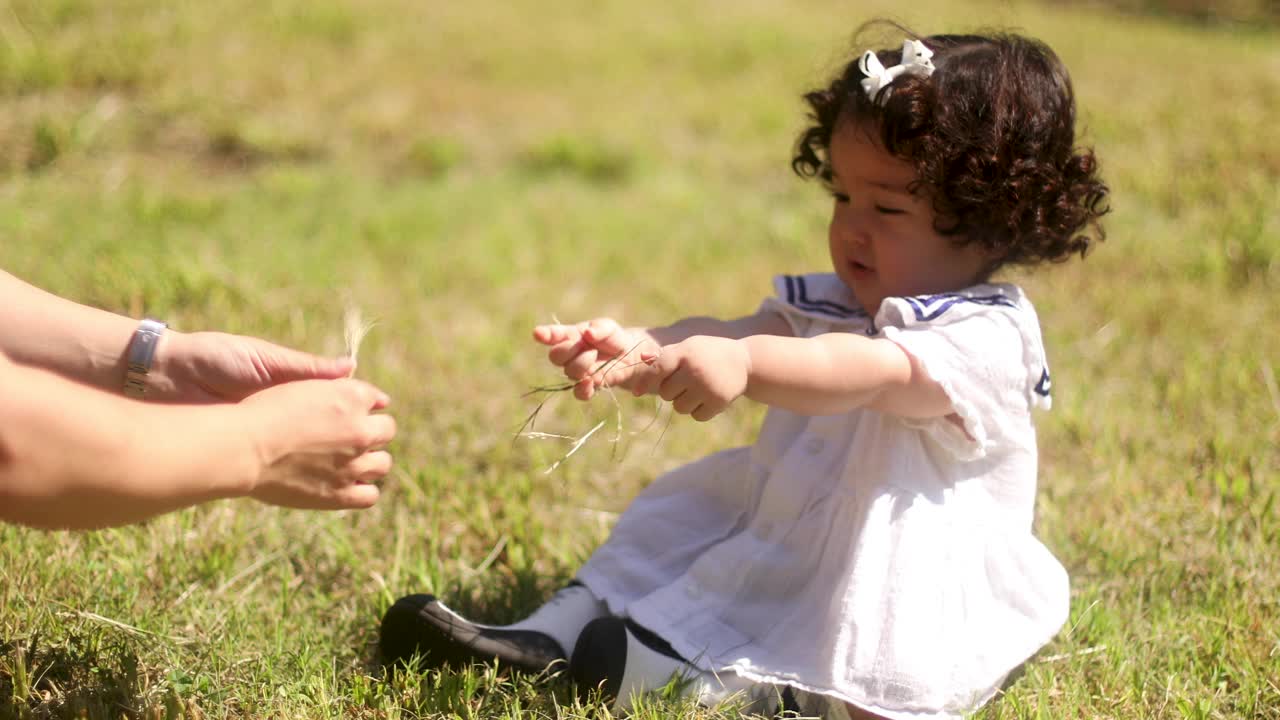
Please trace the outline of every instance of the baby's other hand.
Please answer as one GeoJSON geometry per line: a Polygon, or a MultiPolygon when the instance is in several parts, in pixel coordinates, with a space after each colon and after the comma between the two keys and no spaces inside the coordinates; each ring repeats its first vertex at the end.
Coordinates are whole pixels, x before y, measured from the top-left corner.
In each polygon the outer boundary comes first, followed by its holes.
{"type": "Polygon", "coordinates": [[[549,346],[548,357],[552,364],[562,368],[565,376],[576,383],[574,394],[580,400],[590,400],[597,388],[605,386],[627,387],[643,357],[651,357],[657,354],[658,346],[645,330],[623,328],[611,318],[598,318],[591,321],[571,325],[561,324],[541,325],[534,328],[534,340],[549,346]]]}
{"type": "Polygon", "coordinates": [[[646,365],[635,373],[630,389],[637,395],[653,392],[670,402],[674,411],[692,416],[697,421],[707,421],[724,411],[732,402],[745,393],[750,375],[750,357],[744,344],[737,340],[711,336],[693,336],[681,342],[666,346],[657,357],[645,354],[646,365]]]}

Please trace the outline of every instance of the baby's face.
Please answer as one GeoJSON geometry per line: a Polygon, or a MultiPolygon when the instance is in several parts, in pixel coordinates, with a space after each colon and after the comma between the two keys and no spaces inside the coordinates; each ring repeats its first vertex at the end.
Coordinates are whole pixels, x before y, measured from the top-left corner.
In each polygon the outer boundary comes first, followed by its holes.
{"type": "Polygon", "coordinates": [[[912,194],[906,189],[916,176],[910,164],[890,155],[878,141],[878,135],[850,122],[838,123],[830,144],[834,205],[829,228],[829,244],[834,269],[868,313],[874,314],[885,297],[920,295],[957,290],[975,283],[988,263],[986,255],[975,245],[956,248],[951,239],[938,234],[933,225],[935,216],[930,199],[912,194]]]}

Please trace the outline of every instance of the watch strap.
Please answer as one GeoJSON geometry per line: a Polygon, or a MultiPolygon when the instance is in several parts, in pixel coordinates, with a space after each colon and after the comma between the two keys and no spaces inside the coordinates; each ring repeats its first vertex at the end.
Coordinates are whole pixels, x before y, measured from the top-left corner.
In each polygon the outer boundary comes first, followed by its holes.
{"type": "Polygon", "coordinates": [[[167,326],[165,323],[150,319],[143,319],[129,342],[126,360],[126,376],[124,386],[124,395],[139,399],[145,396],[147,388],[146,378],[152,367],[157,345],[167,326]]]}

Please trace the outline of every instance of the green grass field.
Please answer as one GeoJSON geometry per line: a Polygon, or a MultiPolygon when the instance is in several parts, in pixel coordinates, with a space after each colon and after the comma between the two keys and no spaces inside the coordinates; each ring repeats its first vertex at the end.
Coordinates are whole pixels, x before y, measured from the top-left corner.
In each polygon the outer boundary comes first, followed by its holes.
{"type": "MultiPolygon", "coordinates": [[[[826,196],[789,173],[790,146],[804,119],[799,97],[848,57],[851,31],[869,16],[891,12],[926,33],[1006,25],[1047,40],[1075,76],[1084,140],[1096,147],[1114,193],[1108,240],[1092,257],[1024,278],[1042,318],[1055,375],[1055,410],[1039,417],[1042,463],[1038,532],[1073,575],[1071,622],[983,718],[1280,718],[1280,100],[1280,32],[1209,27],[1016,0],[975,3],[696,2],[447,3],[443,2],[10,0],[0,2],[0,267],[50,290],[114,311],[162,318],[179,328],[246,332],[318,352],[341,351],[343,307],[352,302],[379,322],[362,347],[360,375],[390,391],[401,429],[382,503],[365,513],[305,514],[242,502],[214,504],[125,529],[73,535],[0,527],[0,717],[167,718],[185,717],[556,718],[608,716],[557,679],[500,678],[485,670],[384,678],[374,660],[380,614],[400,593],[432,592],[493,623],[521,617],[573,574],[633,495],[659,471],[752,438],[763,411],[744,402],[707,425],[668,416],[648,401],[548,402],[538,429],[577,436],[604,419],[607,427],[551,475],[545,472],[568,445],[513,438],[535,401],[521,393],[557,378],[529,336],[533,323],[609,314],[635,324],[754,311],[775,273],[825,270],[826,196]]],[[[657,699],[642,716],[734,717],[733,707],[705,711],[657,699]]]]}

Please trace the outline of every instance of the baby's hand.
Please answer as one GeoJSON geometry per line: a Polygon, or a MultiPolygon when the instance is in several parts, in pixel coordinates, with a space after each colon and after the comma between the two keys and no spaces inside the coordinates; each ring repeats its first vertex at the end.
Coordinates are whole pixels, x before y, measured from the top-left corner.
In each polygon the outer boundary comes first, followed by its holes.
{"type": "Polygon", "coordinates": [[[723,411],[738,397],[745,393],[750,373],[750,356],[744,344],[736,340],[712,336],[693,336],[681,342],[664,347],[656,358],[646,354],[647,366],[632,379],[631,389],[637,396],[653,391],[671,403],[674,411],[687,414],[699,421],[708,421],[723,411]]]}
{"type": "Polygon", "coordinates": [[[600,318],[572,325],[559,324],[541,325],[534,328],[534,340],[550,347],[548,357],[552,364],[562,368],[565,375],[575,382],[574,393],[579,400],[590,400],[597,388],[607,386],[628,388],[637,370],[645,368],[643,361],[657,356],[658,345],[646,331],[637,329],[624,329],[610,318],[600,318]]]}

